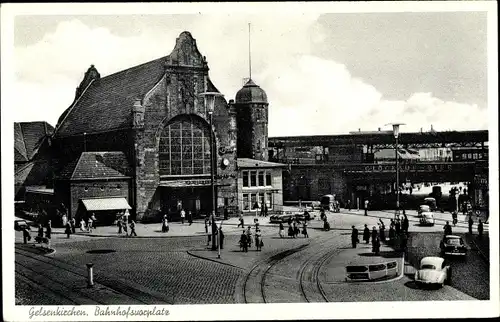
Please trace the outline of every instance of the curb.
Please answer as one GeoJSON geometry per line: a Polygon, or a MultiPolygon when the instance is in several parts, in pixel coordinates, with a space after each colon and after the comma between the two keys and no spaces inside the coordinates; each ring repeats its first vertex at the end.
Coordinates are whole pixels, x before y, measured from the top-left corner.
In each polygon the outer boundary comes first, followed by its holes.
{"type": "Polygon", "coordinates": [[[223,262],[213,259],[209,258],[199,255],[197,255],[188,250],[187,253],[188,254],[192,256],[200,259],[209,261],[220,264],[228,266],[242,270],[246,270],[243,268],[238,266],[223,262]]]}

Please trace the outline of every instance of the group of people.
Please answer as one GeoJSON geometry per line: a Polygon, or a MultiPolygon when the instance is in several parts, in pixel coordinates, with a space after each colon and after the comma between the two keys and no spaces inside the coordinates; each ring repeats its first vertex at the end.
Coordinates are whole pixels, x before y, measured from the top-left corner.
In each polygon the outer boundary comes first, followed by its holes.
{"type": "Polygon", "coordinates": [[[80,223],[80,231],[92,232],[93,229],[96,229],[96,222],[97,220],[94,213],[92,213],[87,219],[87,221],[86,222],[84,218],[81,218],[80,223]]]}
{"type": "MultiPolygon", "coordinates": [[[[240,249],[244,252],[248,252],[248,250],[252,245],[252,237],[251,226],[248,226],[246,230],[243,230],[242,234],[241,234],[239,243],[240,245],[240,249]]],[[[255,243],[256,251],[261,251],[264,244],[262,239],[262,235],[258,224],[256,221],[254,239],[255,243]]]]}
{"type": "MultiPolygon", "coordinates": [[[[386,228],[384,222],[380,218],[378,224],[378,229],[373,225],[371,232],[367,224],[364,225],[363,236],[363,241],[367,244],[369,244],[371,238],[372,248],[372,252],[377,255],[379,254],[380,250],[381,242],[387,242],[392,245],[398,240],[401,249],[406,250],[409,221],[405,213],[402,219],[398,217],[395,219],[391,219],[388,235],[386,237],[386,228]]],[[[351,234],[352,247],[356,248],[359,242],[359,234],[358,230],[353,224],[351,234]]]]}
{"type": "Polygon", "coordinates": [[[127,237],[131,236],[129,237],[137,236],[137,234],[135,230],[136,228],[136,224],[134,220],[130,220],[130,224],[129,222],[127,226],[127,220],[123,218],[125,217],[123,215],[119,216],[116,222],[116,224],[118,228],[118,234],[123,234],[123,231],[127,237]],[[128,227],[130,227],[130,235],[128,232],[128,227]]]}
{"type": "MultiPolygon", "coordinates": [[[[38,230],[35,240],[38,243],[47,242],[45,243],[50,243],[50,241],[52,233],[52,225],[51,220],[48,220],[45,226],[41,223],[40,222],[37,226],[38,230]],[[44,242],[44,229],[45,231],[45,238],[46,240],[44,242]]],[[[26,243],[31,240],[31,237],[30,228],[27,224],[22,230],[23,234],[23,240],[24,244],[28,244],[26,243]]]]}
{"type": "MultiPolygon", "coordinates": [[[[300,232],[300,228],[301,222],[298,218],[294,218],[292,221],[291,217],[288,221],[288,237],[296,238],[299,236],[300,232]]],[[[308,234],[307,225],[307,220],[302,221],[302,230],[301,232],[304,237],[305,238],[309,238],[308,234]]],[[[284,233],[284,224],[281,222],[279,225],[279,234],[280,238],[283,238],[285,234],[284,233]]]]}
{"type": "MultiPolygon", "coordinates": [[[[482,220],[480,219],[478,219],[477,232],[478,230],[478,237],[481,239],[483,236],[484,229],[482,220]]],[[[473,226],[474,222],[472,218],[472,215],[469,215],[468,224],[468,230],[470,235],[474,234],[473,233],[473,226]]]]}

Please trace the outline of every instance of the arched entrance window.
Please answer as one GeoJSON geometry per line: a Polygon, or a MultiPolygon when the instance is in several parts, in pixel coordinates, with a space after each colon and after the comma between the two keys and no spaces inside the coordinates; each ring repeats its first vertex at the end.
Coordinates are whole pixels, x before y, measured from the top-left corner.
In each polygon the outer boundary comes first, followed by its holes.
{"type": "Polygon", "coordinates": [[[189,117],[180,119],[165,126],[160,135],[159,148],[159,161],[160,175],[195,175],[210,174],[210,132],[206,124],[195,118],[189,117]]]}

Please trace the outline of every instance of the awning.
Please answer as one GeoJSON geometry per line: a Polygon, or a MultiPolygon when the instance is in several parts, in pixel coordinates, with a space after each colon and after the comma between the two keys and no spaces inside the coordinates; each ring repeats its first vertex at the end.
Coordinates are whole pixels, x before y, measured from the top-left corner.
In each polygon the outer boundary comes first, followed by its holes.
{"type": "Polygon", "coordinates": [[[97,198],[95,199],[81,199],[87,211],[93,211],[114,210],[119,210],[132,209],[125,198],[97,198]]]}

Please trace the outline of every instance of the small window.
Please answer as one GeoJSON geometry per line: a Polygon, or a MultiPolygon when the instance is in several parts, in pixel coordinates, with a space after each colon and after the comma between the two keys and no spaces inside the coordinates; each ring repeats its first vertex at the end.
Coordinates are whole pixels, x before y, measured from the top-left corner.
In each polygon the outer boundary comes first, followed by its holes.
{"type": "Polygon", "coordinates": [[[101,186],[100,189],[102,191],[104,191],[104,186],[101,186]]]}
{"type": "Polygon", "coordinates": [[[258,186],[264,186],[264,172],[260,171],[258,173],[258,186]]]}
{"type": "Polygon", "coordinates": [[[250,174],[250,186],[252,187],[256,187],[257,185],[257,175],[256,171],[251,171],[250,174]]]}
{"type": "Polygon", "coordinates": [[[266,186],[272,186],[271,174],[272,173],[268,172],[266,174],[266,186]]]}
{"type": "Polygon", "coordinates": [[[121,185],[119,183],[116,187],[117,190],[120,190],[121,189],[121,185]]]}
{"type": "Polygon", "coordinates": [[[242,172],[243,180],[243,187],[249,187],[249,183],[248,176],[249,172],[248,171],[244,171],[242,172]]]}
{"type": "Polygon", "coordinates": [[[85,188],[84,186],[84,191],[88,191],[89,189],[89,187],[87,185],[85,188]]]}

